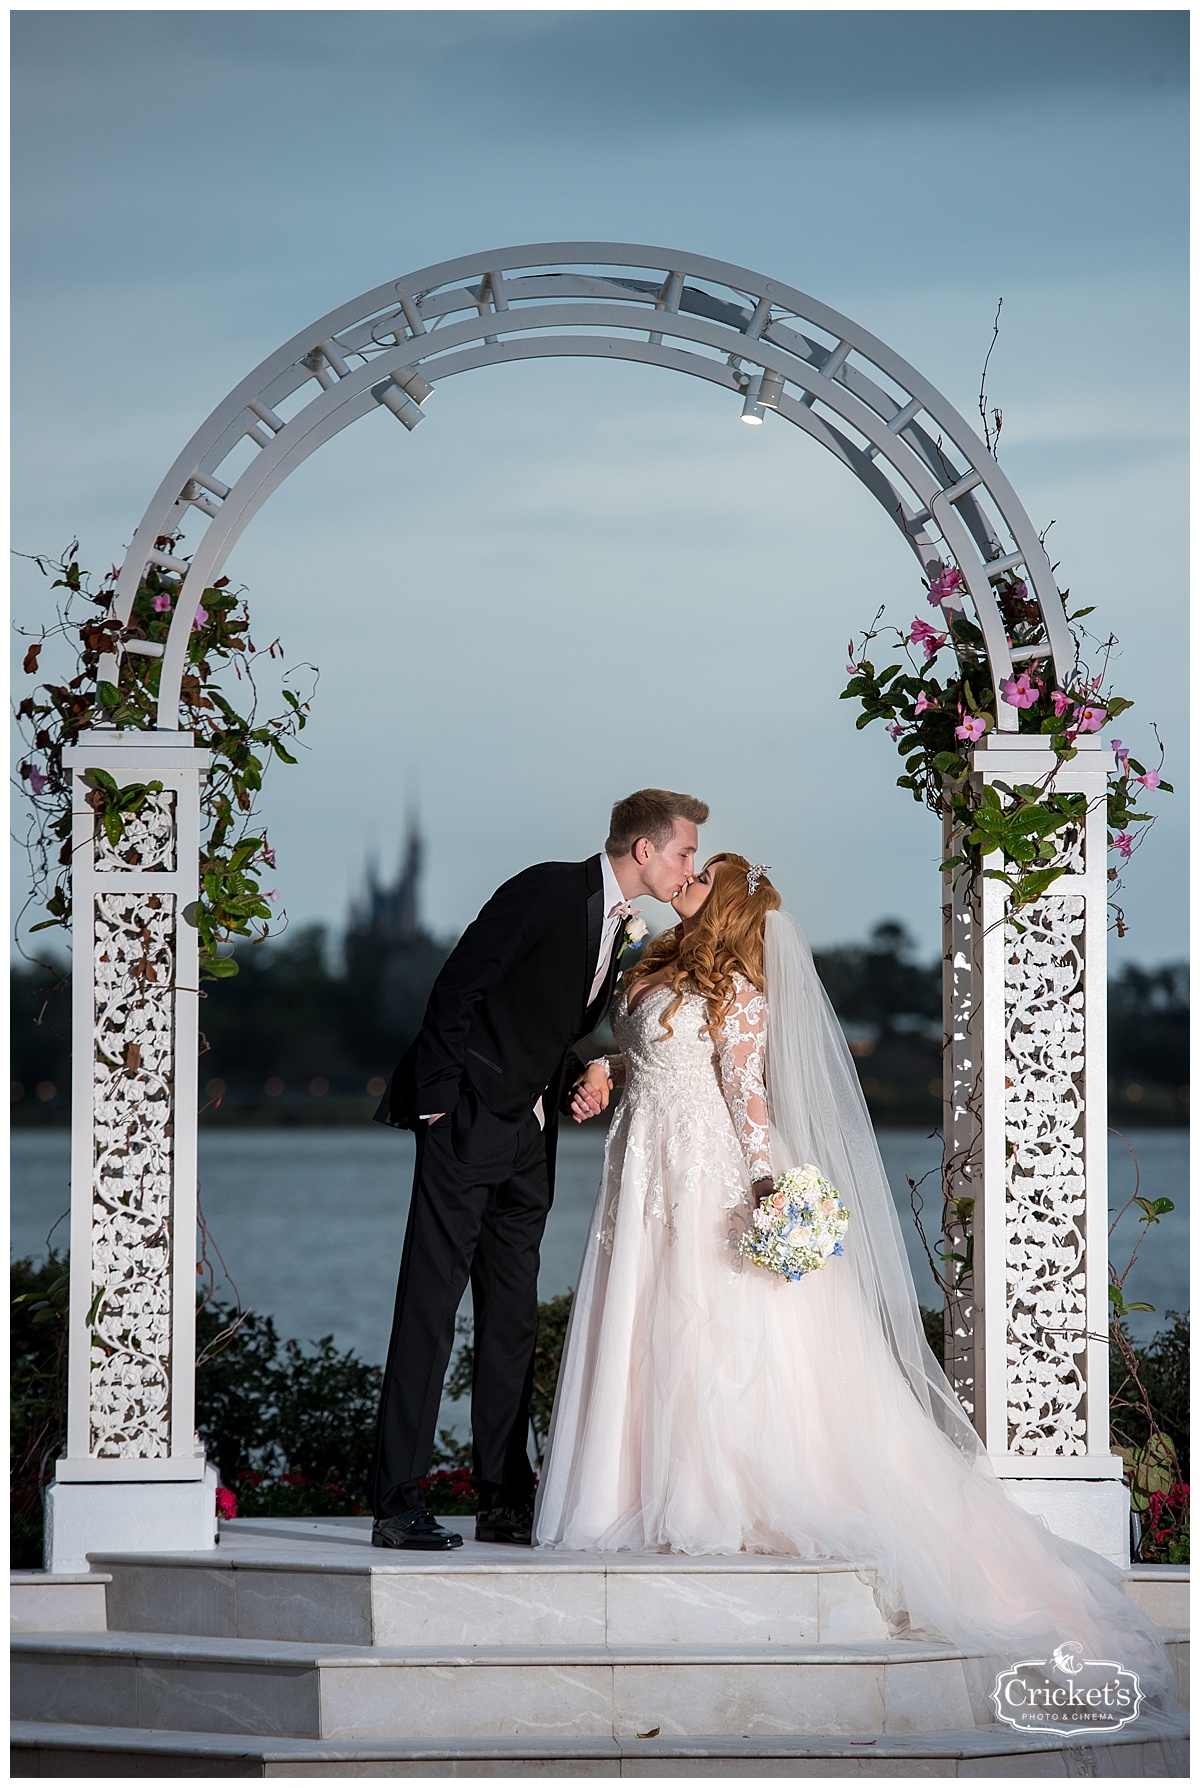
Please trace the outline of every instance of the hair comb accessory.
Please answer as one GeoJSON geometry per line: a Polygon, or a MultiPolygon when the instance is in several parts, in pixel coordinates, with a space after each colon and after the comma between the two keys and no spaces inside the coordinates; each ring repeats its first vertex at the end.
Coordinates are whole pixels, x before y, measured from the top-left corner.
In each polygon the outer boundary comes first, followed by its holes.
{"type": "Polygon", "coordinates": [[[748,867],[747,876],[748,891],[752,896],[756,891],[762,877],[772,866],[764,864],[752,864],[748,867]]]}

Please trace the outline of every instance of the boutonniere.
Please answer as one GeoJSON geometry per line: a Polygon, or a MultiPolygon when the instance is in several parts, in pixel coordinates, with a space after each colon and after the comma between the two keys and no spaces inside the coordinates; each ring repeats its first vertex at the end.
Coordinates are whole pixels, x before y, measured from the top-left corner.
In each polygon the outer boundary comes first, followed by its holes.
{"type": "Polygon", "coordinates": [[[621,954],[631,947],[636,947],[646,936],[648,932],[648,926],[641,914],[635,911],[625,921],[621,949],[621,954]]]}

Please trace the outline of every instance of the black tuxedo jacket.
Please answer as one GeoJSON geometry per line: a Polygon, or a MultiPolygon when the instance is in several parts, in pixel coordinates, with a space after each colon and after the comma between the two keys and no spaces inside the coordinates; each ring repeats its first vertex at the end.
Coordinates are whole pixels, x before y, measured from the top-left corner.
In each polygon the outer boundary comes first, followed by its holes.
{"type": "Polygon", "coordinates": [[[498,888],[463,934],[435,981],[418,1036],[400,1061],[375,1117],[378,1122],[418,1129],[420,1113],[453,1112],[467,1090],[496,1117],[524,1119],[542,1097],[550,1148],[561,1098],[581,1067],[570,1047],[596,1025],[611,999],[623,936],[619,928],[600,993],[589,1003],[604,923],[602,862],[598,854],[582,863],[545,863],[526,869],[498,888]]]}

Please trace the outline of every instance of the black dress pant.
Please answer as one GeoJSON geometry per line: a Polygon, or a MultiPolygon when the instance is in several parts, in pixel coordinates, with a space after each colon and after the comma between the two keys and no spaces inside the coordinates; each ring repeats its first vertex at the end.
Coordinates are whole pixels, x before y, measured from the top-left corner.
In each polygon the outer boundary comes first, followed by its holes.
{"type": "Polygon", "coordinates": [[[533,1114],[515,1121],[495,1117],[468,1090],[453,1113],[418,1130],[415,1175],[382,1390],[369,1490],[374,1515],[382,1518],[422,1504],[418,1481],[429,1472],[443,1382],[454,1342],[456,1314],[469,1279],[474,1312],[474,1374],[472,1391],[473,1481],[482,1506],[522,1506],[532,1498],[534,1480],[527,1445],[537,1319],[537,1282],[541,1240],[550,1203],[545,1137],[533,1114]]]}

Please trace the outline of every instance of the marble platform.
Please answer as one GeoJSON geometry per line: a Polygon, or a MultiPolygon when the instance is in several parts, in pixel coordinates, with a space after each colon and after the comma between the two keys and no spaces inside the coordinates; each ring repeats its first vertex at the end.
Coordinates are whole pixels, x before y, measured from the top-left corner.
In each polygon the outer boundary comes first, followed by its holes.
{"type": "MultiPolygon", "coordinates": [[[[93,1581],[22,1576],[13,1606],[13,1773],[25,1775],[487,1775],[700,1774],[1171,1775],[1186,1773],[1185,1737],[1146,1726],[1084,1745],[1014,1733],[994,1724],[979,1660],[952,1647],[891,1637],[872,1593],[872,1573],[835,1560],[811,1565],[783,1558],[551,1553],[477,1545],[463,1521],[464,1547],[446,1555],[373,1550],[367,1520],[241,1520],[223,1525],[218,1552],[93,1555],[93,1581]]],[[[1187,1570],[1142,1567],[1127,1588],[1168,1632],[1179,1671],[1185,1671],[1187,1570]]]]}

